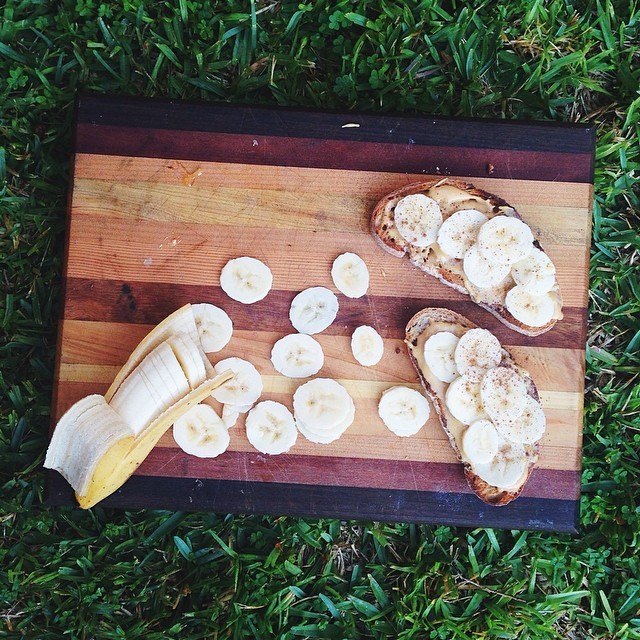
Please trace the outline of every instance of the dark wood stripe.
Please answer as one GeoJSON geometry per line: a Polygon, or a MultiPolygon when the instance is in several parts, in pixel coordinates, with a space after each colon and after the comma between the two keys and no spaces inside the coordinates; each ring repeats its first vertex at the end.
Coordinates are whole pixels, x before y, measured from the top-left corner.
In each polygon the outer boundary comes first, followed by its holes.
{"type": "Polygon", "coordinates": [[[355,114],[304,109],[219,103],[204,103],[97,96],[80,97],[77,113],[78,123],[143,129],[152,124],[155,128],[179,131],[234,133],[251,135],[327,139],[361,142],[375,142],[473,148],[510,149],[552,152],[564,152],[591,155],[594,149],[595,127],[571,123],[510,121],[493,119],[447,118],[427,115],[413,116],[394,114],[355,114]],[[348,123],[360,126],[343,127],[348,123]]]}
{"type": "MultiPolygon", "coordinates": [[[[222,306],[233,319],[235,328],[246,330],[254,329],[258,320],[260,330],[285,334],[293,331],[288,318],[289,307],[296,292],[273,290],[266,299],[248,306],[230,299],[218,287],[167,283],[125,282],[114,280],[94,280],[79,278],[68,278],[66,284],[67,296],[64,309],[64,319],[155,325],[176,309],[189,302],[208,302],[222,306]]],[[[366,296],[342,305],[335,322],[324,333],[334,335],[350,335],[356,326],[367,323],[375,326],[384,337],[403,338],[405,325],[415,313],[427,306],[445,307],[473,319],[475,323],[492,331],[504,345],[526,346],[534,343],[538,346],[577,349],[584,348],[586,329],[586,309],[566,306],[563,310],[565,318],[550,331],[536,338],[529,338],[506,327],[499,320],[470,301],[452,291],[453,299],[439,296],[438,289],[449,293],[448,288],[434,280],[434,298],[398,298],[390,296],[366,296]]]]}
{"type": "MultiPolygon", "coordinates": [[[[262,514],[398,522],[404,521],[457,526],[539,530],[574,533],[578,532],[579,500],[556,500],[522,497],[504,507],[490,507],[471,494],[465,494],[378,489],[329,487],[321,485],[304,485],[285,483],[273,483],[134,476],[119,490],[100,503],[101,508],[183,510],[262,514]]],[[[57,472],[48,472],[46,502],[50,506],[70,506],[75,504],[72,489],[57,472]]]]}
{"type": "Polygon", "coordinates": [[[155,128],[129,128],[113,125],[78,123],[76,151],[80,153],[135,157],[174,158],[184,160],[331,169],[409,173],[421,172],[430,175],[445,175],[588,183],[592,181],[592,158],[591,154],[535,150],[495,149],[480,146],[472,148],[446,145],[367,141],[282,137],[270,135],[183,131],[155,128]]]}
{"type": "MultiPolygon", "coordinates": [[[[177,448],[155,447],[136,473],[145,476],[163,476],[276,483],[315,484],[320,480],[327,486],[354,487],[368,488],[463,493],[472,493],[466,481],[460,464],[434,463],[411,461],[284,454],[276,457],[266,456],[256,452],[229,451],[215,459],[203,459],[187,455],[177,448]]],[[[539,469],[534,470],[523,494],[529,497],[560,499],[572,496],[578,499],[580,487],[580,475],[578,471],[539,469]]]]}

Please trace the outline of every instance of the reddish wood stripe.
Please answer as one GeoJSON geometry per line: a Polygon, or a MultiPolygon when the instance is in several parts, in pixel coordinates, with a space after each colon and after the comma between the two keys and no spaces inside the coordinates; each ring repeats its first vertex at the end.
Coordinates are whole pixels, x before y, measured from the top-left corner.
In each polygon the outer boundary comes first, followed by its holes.
{"type": "MultiPolygon", "coordinates": [[[[257,453],[229,451],[215,459],[202,459],[187,455],[178,449],[156,447],[137,471],[138,476],[166,476],[207,479],[242,480],[271,483],[320,484],[325,486],[385,488],[450,493],[472,493],[466,482],[461,464],[428,463],[344,457],[309,456],[292,455],[268,456],[257,453]]],[[[538,468],[534,470],[522,496],[552,499],[578,499],[580,488],[580,473],[576,471],[563,471],[538,468]]]]}
{"type": "Polygon", "coordinates": [[[589,182],[592,159],[590,154],[530,151],[508,149],[474,148],[472,154],[467,148],[374,142],[361,142],[350,140],[331,140],[193,131],[177,131],[153,128],[128,128],[78,123],[76,151],[81,153],[139,157],[166,158],[248,164],[412,173],[420,166],[425,174],[519,179],[576,182],[589,182]]]}
{"type": "MultiPolygon", "coordinates": [[[[272,290],[267,299],[249,306],[229,299],[218,287],[180,285],[165,283],[145,283],[104,280],[98,281],[70,277],[66,284],[67,290],[63,319],[139,324],[156,324],[176,309],[189,302],[207,302],[222,306],[233,319],[234,326],[242,330],[252,329],[285,334],[293,331],[287,315],[295,292],[272,290]]],[[[349,304],[342,306],[334,323],[323,333],[327,335],[350,335],[356,327],[362,324],[371,324],[385,337],[403,338],[405,325],[415,313],[428,306],[445,307],[474,319],[477,324],[492,331],[504,345],[525,346],[532,343],[533,339],[508,329],[496,318],[467,299],[454,300],[442,297],[434,290],[434,298],[398,298],[387,296],[366,296],[360,299],[349,300],[349,304]]],[[[584,347],[586,314],[584,309],[570,307],[562,309],[566,317],[550,331],[534,339],[537,346],[574,349],[584,347]]],[[[434,287],[449,293],[450,289],[434,280],[434,287]]],[[[462,299],[462,294],[453,294],[462,299]]]]}

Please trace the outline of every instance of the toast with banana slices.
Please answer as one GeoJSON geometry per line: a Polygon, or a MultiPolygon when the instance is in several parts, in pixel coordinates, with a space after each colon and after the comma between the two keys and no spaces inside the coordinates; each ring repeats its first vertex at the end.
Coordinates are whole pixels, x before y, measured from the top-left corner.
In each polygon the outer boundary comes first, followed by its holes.
{"type": "Polygon", "coordinates": [[[546,429],[546,420],[535,384],[530,374],[516,363],[511,355],[490,331],[478,327],[462,315],[444,308],[425,308],[414,316],[406,326],[405,340],[410,358],[455,452],[462,463],[468,484],[478,497],[490,505],[501,506],[509,503],[520,495],[538,458],[540,442],[546,429]]]}
{"type": "Polygon", "coordinates": [[[446,178],[407,185],[380,199],[372,212],[371,229],[376,240],[383,249],[398,257],[406,256],[413,265],[459,291],[470,296],[473,301],[490,312],[510,328],[526,335],[535,336],[550,330],[562,316],[562,303],[555,267],[515,208],[497,196],[476,188],[471,183],[446,178]]]}

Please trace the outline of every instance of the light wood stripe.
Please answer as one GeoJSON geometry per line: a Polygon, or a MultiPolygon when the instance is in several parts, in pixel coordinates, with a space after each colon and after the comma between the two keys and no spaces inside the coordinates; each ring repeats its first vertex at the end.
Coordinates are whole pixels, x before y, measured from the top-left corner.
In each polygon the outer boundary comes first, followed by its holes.
{"type": "MultiPolygon", "coordinates": [[[[254,165],[238,163],[201,162],[158,158],[128,157],[78,153],[73,176],[78,180],[103,180],[106,174],[116,183],[140,182],[150,185],[164,184],[211,189],[216,189],[222,184],[230,188],[291,191],[292,185],[298,193],[326,193],[329,184],[332,193],[350,196],[355,192],[373,194],[378,198],[408,183],[439,178],[419,173],[402,174],[383,172],[254,165]]],[[[524,205],[564,207],[590,209],[592,201],[592,188],[590,184],[470,177],[461,176],[456,179],[470,182],[486,191],[500,195],[517,209],[524,205]]]]}

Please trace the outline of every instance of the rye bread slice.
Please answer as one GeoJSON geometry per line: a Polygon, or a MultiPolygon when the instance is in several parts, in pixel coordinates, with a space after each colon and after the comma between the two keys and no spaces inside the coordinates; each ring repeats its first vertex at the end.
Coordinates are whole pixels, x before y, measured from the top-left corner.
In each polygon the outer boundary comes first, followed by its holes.
{"type": "MultiPolygon", "coordinates": [[[[463,464],[465,477],[470,487],[481,500],[493,506],[503,506],[517,498],[522,491],[538,458],[539,450],[539,442],[523,445],[525,458],[525,471],[515,486],[505,487],[494,486],[485,481],[474,472],[472,465],[465,457],[461,444],[461,438],[465,427],[450,414],[445,405],[445,392],[448,385],[438,380],[424,363],[422,352],[424,342],[432,335],[440,331],[447,330],[460,336],[477,326],[465,317],[448,309],[440,308],[425,308],[413,316],[406,326],[405,339],[410,359],[416,370],[427,395],[431,400],[440,422],[459,461],[463,464]]],[[[500,367],[507,367],[517,372],[523,379],[529,395],[539,402],[538,391],[530,374],[516,363],[510,353],[503,346],[500,367]]]]}
{"type": "MultiPolygon", "coordinates": [[[[556,302],[556,316],[543,326],[535,327],[524,324],[515,318],[507,309],[505,303],[506,294],[515,284],[510,276],[498,287],[478,288],[468,281],[462,268],[462,260],[446,256],[443,252],[438,250],[437,243],[425,248],[414,247],[401,236],[394,222],[394,210],[397,203],[407,195],[423,193],[438,201],[445,221],[455,211],[467,208],[475,208],[482,211],[488,218],[501,214],[523,220],[517,210],[500,197],[477,188],[471,183],[449,178],[442,178],[407,185],[383,197],[375,206],[371,216],[371,230],[377,243],[386,251],[397,257],[407,257],[414,266],[460,292],[469,296],[474,302],[494,315],[509,328],[528,336],[536,336],[549,331],[562,316],[562,303],[557,280],[552,291],[556,302]]],[[[544,251],[536,239],[533,246],[544,251]]]]}

